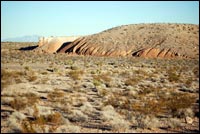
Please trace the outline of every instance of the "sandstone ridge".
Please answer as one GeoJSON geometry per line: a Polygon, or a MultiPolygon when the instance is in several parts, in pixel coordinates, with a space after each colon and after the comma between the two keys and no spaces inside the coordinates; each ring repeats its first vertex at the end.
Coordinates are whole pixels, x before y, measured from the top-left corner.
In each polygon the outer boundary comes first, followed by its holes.
{"type": "Polygon", "coordinates": [[[159,58],[178,58],[176,57],[185,58],[199,58],[199,25],[189,24],[154,23],[150,24],[133,24],[120,26],[109,29],[96,34],[86,36],[66,37],[55,37],[41,38],[38,44],[39,47],[34,50],[41,52],[54,53],[56,52],[59,53],[76,54],[81,55],[104,56],[132,56],[136,57],[159,58]]]}
{"type": "Polygon", "coordinates": [[[82,55],[107,56],[129,56],[146,57],[175,58],[173,57],[190,58],[197,58],[199,55],[199,26],[191,24],[170,24],[157,23],[153,24],[137,24],[125,25],[106,30],[102,32],[95,34],[87,36],[82,37],[77,39],[68,45],[64,47],[58,52],[63,53],[72,53],[82,55]]]}
{"type": "Polygon", "coordinates": [[[51,36],[53,37],[42,37],[39,39],[38,46],[35,50],[37,52],[55,53],[58,49],[59,51],[59,48],[61,48],[63,44],[70,43],[76,39],[80,37],[81,36],[73,36],[59,37],[55,37],[51,36]]]}

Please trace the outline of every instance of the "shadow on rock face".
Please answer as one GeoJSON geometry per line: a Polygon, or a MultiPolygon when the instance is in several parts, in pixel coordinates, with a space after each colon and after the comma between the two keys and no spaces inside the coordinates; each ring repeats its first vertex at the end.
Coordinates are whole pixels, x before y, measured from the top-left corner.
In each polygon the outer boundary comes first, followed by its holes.
{"type": "Polygon", "coordinates": [[[34,49],[38,47],[38,45],[34,46],[32,46],[24,47],[20,48],[19,50],[24,51],[29,51],[34,49]]]}
{"type": "Polygon", "coordinates": [[[66,42],[62,44],[62,46],[55,52],[65,53],[66,50],[64,50],[65,47],[71,43],[72,42],[66,42]]]}

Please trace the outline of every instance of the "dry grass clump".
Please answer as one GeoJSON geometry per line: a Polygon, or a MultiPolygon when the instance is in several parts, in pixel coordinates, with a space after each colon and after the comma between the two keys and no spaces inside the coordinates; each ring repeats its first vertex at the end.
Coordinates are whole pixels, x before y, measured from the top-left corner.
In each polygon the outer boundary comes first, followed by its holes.
{"type": "Polygon", "coordinates": [[[17,110],[20,110],[25,108],[27,103],[26,100],[22,100],[21,98],[17,97],[18,98],[14,98],[14,100],[10,102],[10,104],[9,105],[13,108],[17,110]]]}
{"type": "Polygon", "coordinates": [[[93,83],[95,86],[99,86],[103,83],[102,82],[96,79],[93,79],[93,83]]]}
{"type": "Polygon", "coordinates": [[[181,72],[179,72],[180,70],[179,69],[181,68],[176,67],[172,67],[168,69],[167,72],[168,76],[168,80],[171,82],[179,82],[181,79],[181,72]]]}
{"type": "Polygon", "coordinates": [[[37,76],[33,75],[35,76],[29,76],[27,79],[31,82],[36,80],[37,78],[37,76]]]}
{"type": "Polygon", "coordinates": [[[174,72],[168,72],[168,78],[170,82],[178,82],[180,79],[180,74],[178,74],[174,72]]]}
{"type": "Polygon", "coordinates": [[[143,129],[147,128],[148,129],[156,128],[160,126],[160,122],[159,122],[158,118],[154,117],[156,116],[146,115],[148,116],[141,114],[137,113],[139,114],[136,114],[136,115],[132,117],[131,121],[133,124],[133,126],[136,126],[143,129]]]}
{"type": "Polygon", "coordinates": [[[8,71],[4,69],[1,69],[1,90],[7,86],[13,83],[17,83],[21,81],[18,80],[22,78],[21,77],[25,75],[25,73],[20,71],[8,71]]]}
{"type": "Polygon", "coordinates": [[[138,84],[141,80],[149,75],[146,71],[139,69],[138,70],[134,70],[133,72],[124,71],[121,73],[120,74],[121,77],[125,78],[124,84],[127,86],[133,86],[138,84]]]}
{"type": "MultiPolygon", "coordinates": [[[[130,72],[128,71],[122,71],[121,73],[117,72],[118,73],[120,74],[118,75],[124,78],[128,78],[131,77],[130,72]]],[[[118,71],[118,70],[117,69],[117,71],[118,71]]]]}
{"type": "Polygon", "coordinates": [[[41,72],[42,75],[47,75],[49,73],[45,72],[41,72]]]}
{"type": "Polygon", "coordinates": [[[124,83],[125,83],[126,86],[130,86],[128,85],[132,86],[137,85],[140,80],[139,78],[135,77],[133,78],[127,78],[124,83]]]}
{"type": "Polygon", "coordinates": [[[74,60],[68,59],[69,60],[65,60],[64,63],[66,65],[70,65],[71,66],[75,63],[74,60]]]}
{"type": "Polygon", "coordinates": [[[34,115],[33,119],[28,119],[28,118],[23,120],[21,124],[21,129],[22,127],[21,132],[24,133],[28,133],[45,132],[55,132],[58,126],[62,124],[63,124],[62,115],[60,113],[56,112],[51,114],[45,115],[40,115],[38,114],[38,110],[35,106],[34,108],[34,115]]]}
{"type": "Polygon", "coordinates": [[[114,107],[115,108],[121,109],[125,109],[130,110],[129,103],[130,105],[130,100],[124,96],[122,95],[124,94],[118,93],[114,93],[109,96],[111,97],[108,97],[108,99],[104,101],[104,105],[110,105],[114,107]]]}
{"type": "Polygon", "coordinates": [[[189,87],[190,87],[193,81],[192,77],[188,77],[185,82],[186,86],[189,87]]]}
{"type": "Polygon", "coordinates": [[[24,69],[29,71],[30,69],[30,67],[29,66],[25,66],[24,69]]]}
{"type": "Polygon", "coordinates": [[[37,102],[38,102],[39,97],[37,96],[33,93],[26,93],[24,94],[17,96],[19,97],[13,98],[15,99],[11,101],[9,105],[13,108],[17,110],[19,110],[23,109],[28,106],[30,106],[36,103],[37,102]]]}
{"type": "Polygon", "coordinates": [[[64,97],[64,92],[58,89],[54,89],[54,91],[49,93],[48,92],[47,98],[50,100],[56,100],[61,98],[64,97]]]}
{"type": "Polygon", "coordinates": [[[36,74],[33,70],[28,70],[30,71],[25,71],[25,76],[23,76],[27,78],[26,79],[30,82],[32,82],[36,80],[37,79],[37,75],[36,74]]]}
{"type": "Polygon", "coordinates": [[[104,120],[109,124],[112,126],[112,130],[115,132],[125,132],[129,127],[129,123],[123,119],[123,117],[117,112],[116,111],[113,107],[114,106],[108,105],[107,105],[101,109],[103,110],[102,112],[103,120],[104,120]]]}
{"type": "Polygon", "coordinates": [[[142,75],[143,77],[148,75],[148,73],[143,69],[137,69],[139,70],[135,70],[134,73],[135,74],[142,75]]]}
{"type": "Polygon", "coordinates": [[[98,94],[103,97],[107,95],[109,92],[109,91],[103,88],[98,88],[98,94]]]}
{"type": "Polygon", "coordinates": [[[112,81],[112,77],[111,79],[110,74],[108,71],[107,73],[103,73],[98,75],[93,75],[93,83],[95,86],[99,86],[103,83],[108,84],[112,81]]]}
{"type": "Polygon", "coordinates": [[[80,80],[81,79],[83,74],[84,74],[84,71],[82,70],[73,70],[68,73],[68,74],[72,79],[76,80],[80,80]]]}
{"type": "Polygon", "coordinates": [[[35,72],[31,71],[10,71],[3,69],[1,69],[1,90],[7,86],[15,83],[20,83],[24,80],[26,79],[31,82],[36,80],[37,79],[37,75],[36,77],[35,72]]]}
{"type": "Polygon", "coordinates": [[[80,110],[71,110],[70,113],[69,113],[66,115],[69,121],[74,122],[83,122],[88,120],[88,116],[85,114],[80,110]]]}

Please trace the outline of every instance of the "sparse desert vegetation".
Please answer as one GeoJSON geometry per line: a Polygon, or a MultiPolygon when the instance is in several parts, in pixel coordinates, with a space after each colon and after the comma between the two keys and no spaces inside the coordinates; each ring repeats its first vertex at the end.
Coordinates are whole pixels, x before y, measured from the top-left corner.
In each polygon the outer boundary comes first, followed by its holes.
{"type": "MultiPolygon", "coordinates": [[[[1,133],[13,132],[17,133],[40,132],[59,132],[63,133],[70,132],[92,132],[96,133],[105,132],[178,132],[182,133],[193,132],[199,132],[199,58],[189,59],[149,59],[137,57],[97,57],[77,55],[69,55],[61,53],[57,54],[37,53],[30,51],[23,51],[17,50],[23,47],[37,45],[34,43],[12,43],[6,42],[1,44],[1,133]]],[[[177,31],[180,28],[176,27],[177,31]]]]}

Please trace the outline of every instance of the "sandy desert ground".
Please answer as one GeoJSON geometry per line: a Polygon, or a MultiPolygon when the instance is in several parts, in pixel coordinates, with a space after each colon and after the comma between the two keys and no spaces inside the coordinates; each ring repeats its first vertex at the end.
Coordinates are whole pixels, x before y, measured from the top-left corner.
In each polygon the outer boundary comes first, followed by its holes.
{"type": "Polygon", "coordinates": [[[31,51],[20,51],[19,48],[38,45],[35,43],[1,43],[1,133],[14,132],[20,132],[24,133],[29,132],[93,132],[97,133],[106,132],[129,132],[133,133],[148,132],[169,132],[167,133],[176,132],[180,133],[191,132],[199,132],[199,59],[167,59],[151,58],[149,59],[137,57],[98,57],[88,56],[68,55],[64,53],[54,54],[50,54],[44,53],[38,54],[31,51]]]}

